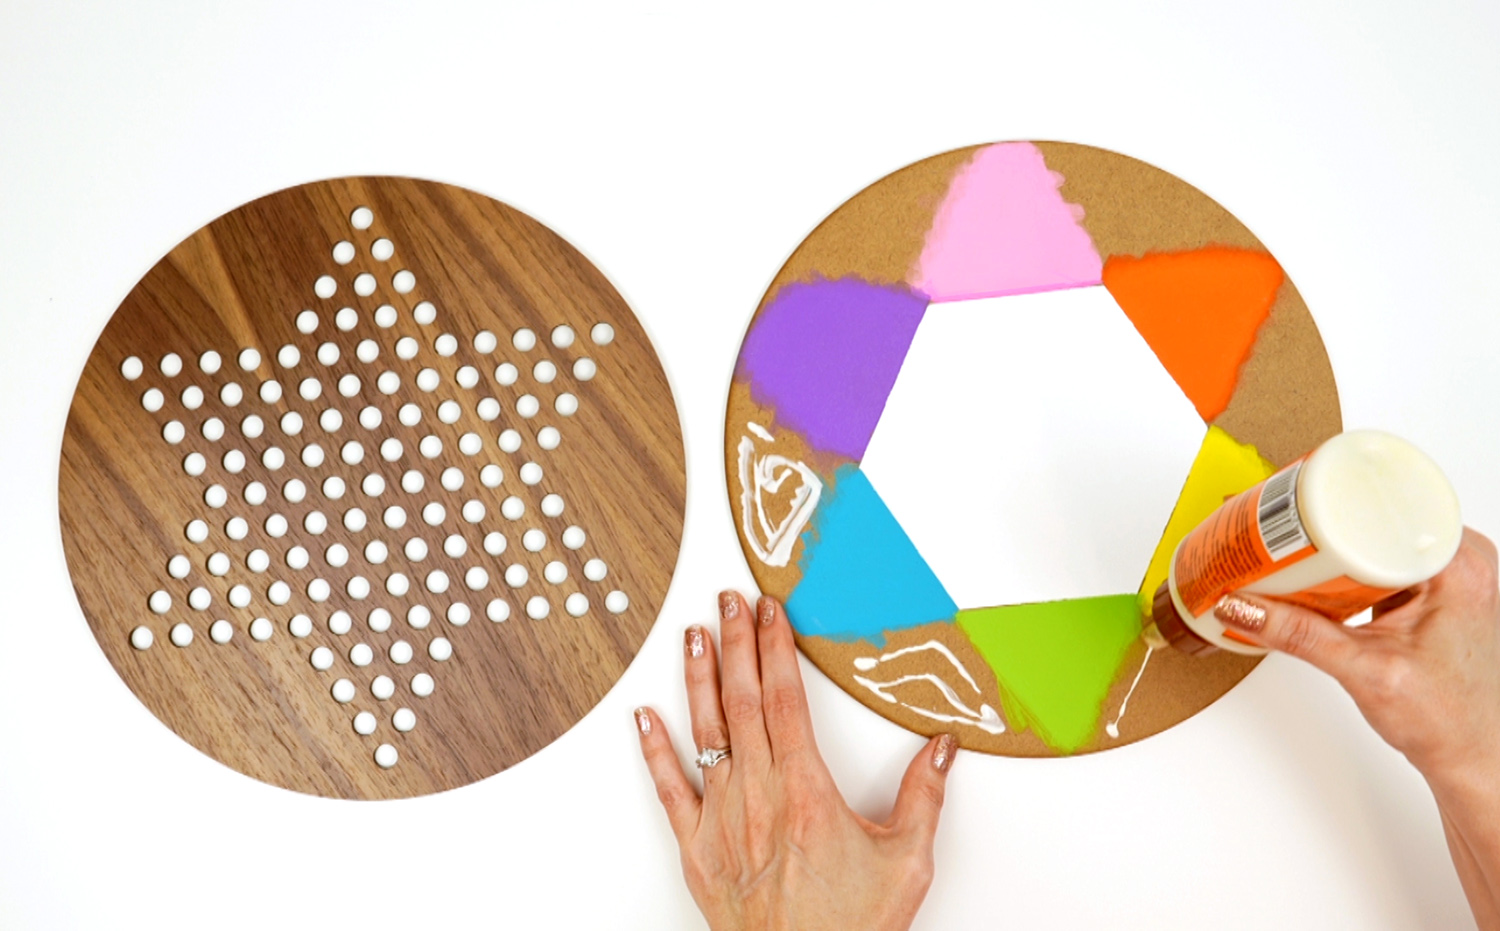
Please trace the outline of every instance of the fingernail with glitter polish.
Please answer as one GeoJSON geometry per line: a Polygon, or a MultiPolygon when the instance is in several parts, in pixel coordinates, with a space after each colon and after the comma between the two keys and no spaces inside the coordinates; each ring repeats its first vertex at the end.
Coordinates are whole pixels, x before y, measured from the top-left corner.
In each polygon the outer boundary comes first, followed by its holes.
{"type": "Polygon", "coordinates": [[[646,709],[644,707],[635,709],[634,714],[635,720],[639,731],[642,736],[646,736],[651,733],[652,725],[650,715],[646,709]]]}
{"type": "Polygon", "coordinates": [[[697,625],[692,625],[685,632],[685,648],[689,656],[696,658],[702,656],[705,648],[704,635],[704,629],[697,625]]]}
{"type": "Polygon", "coordinates": [[[932,766],[941,773],[945,773],[950,769],[958,747],[957,739],[952,734],[943,734],[939,738],[933,751],[932,758],[932,766]]]}
{"type": "Polygon", "coordinates": [[[774,622],[777,608],[775,600],[769,596],[762,596],[759,601],[758,606],[758,618],[759,622],[762,627],[768,627],[774,622]]]}
{"type": "Polygon", "coordinates": [[[736,594],[731,591],[723,591],[718,595],[721,619],[727,620],[737,616],[739,607],[739,600],[736,594]]]}
{"type": "Polygon", "coordinates": [[[1267,618],[1267,612],[1264,608],[1248,600],[1236,595],[1225,595],[1216,604],[1213,612],[1216,618],[1226,626],[1252,634],[1258,633],[1264,628],[1267,618]]]}

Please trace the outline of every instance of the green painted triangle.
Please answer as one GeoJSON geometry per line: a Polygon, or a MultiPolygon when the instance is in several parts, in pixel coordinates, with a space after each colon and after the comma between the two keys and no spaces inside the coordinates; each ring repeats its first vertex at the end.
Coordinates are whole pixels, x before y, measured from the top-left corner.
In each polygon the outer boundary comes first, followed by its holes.
{"type": "Polygon", "coordinates": [[[1006,719],[1014,731],[1033,730],[1050,748],[1062,753],[1075,753],[1098,735],[1104,702],[1128,650],[1140,634],[1141,620],[1135,595],[1129,594],[959,611],[955,620],[996,675],[1006,719]]]}

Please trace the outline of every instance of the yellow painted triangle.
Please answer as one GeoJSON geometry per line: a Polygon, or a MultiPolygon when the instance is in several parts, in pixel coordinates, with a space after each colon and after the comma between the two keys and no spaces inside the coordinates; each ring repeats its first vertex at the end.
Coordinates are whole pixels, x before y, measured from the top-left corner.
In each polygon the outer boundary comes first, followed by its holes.
{"type": "Polygon", "coordinates": [[[1138,596],[1138,604],[1144,617],[1150,617],[1153,597],[1158,586],[1167,579],[1170,561],[1180,540],[1209,517],[1225,500],[1254,486],[1275,473],[1275,467],[1261,456],[1254,446],[1240,443],[1219,427],[1210,426],[1183,487],[1163,535],[1155,550],[1138,596]]]}

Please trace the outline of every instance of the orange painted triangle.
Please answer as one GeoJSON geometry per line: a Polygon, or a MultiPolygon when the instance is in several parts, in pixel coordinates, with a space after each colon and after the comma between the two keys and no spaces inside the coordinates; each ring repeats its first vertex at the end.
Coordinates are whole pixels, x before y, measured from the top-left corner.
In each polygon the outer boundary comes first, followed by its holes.
{"type": "Polygon", "coordinates": [[[1144,257],[1112,256],[1104,263],[1103,283],[1206,422],[1214,420],[1229,404],[1241,367],[1251,353],[1260,325],[1266,320],[1284,277],[1279,264],[1266,252],[1215,246],[1186,252],[1148,254],[1144,257]]]}

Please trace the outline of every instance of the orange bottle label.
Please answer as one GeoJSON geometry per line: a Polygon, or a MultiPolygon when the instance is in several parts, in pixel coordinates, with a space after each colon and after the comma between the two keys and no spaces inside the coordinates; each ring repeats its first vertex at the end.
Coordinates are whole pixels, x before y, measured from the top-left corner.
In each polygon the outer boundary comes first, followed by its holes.
{"type": "Polygon", "coordinates": [[[1262,579],[1317,552],[1303,528],[1297,509],[1296,488],[1304,456],[1255,487],[1235,496],[1183,539],[1174,558],[1173,577],[1177,592],[1185,607],[1195,616],[1205,615],[1222,596],[1262,579]]]}
{"type": "Polygon", "coordinates": [[[1337,621],[1347,620],[1365,609],[1397,593],[1398,589],[1386,589],[1369,586],[1345,576],[1340,576],[1317,585],[1294,593],[1274,596],[1279,600],[1300,605],[1337,621]]]}

